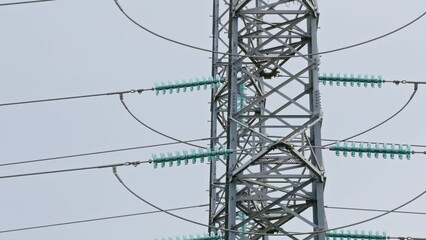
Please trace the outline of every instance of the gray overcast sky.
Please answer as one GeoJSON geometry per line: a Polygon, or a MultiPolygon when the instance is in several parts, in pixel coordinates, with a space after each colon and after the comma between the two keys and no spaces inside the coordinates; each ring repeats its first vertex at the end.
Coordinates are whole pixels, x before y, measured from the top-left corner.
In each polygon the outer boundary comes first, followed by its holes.
{"type": "MultiPolygon", "coordinates": [[[[6,102],[152,87],[157,82],[207,76],[210,72],[209,54],[183,48],[156,38],[136,27],[121,15],[112,0],[59,0],[55,2],[4,7],[0,7],[0,103],[6,102]]],[[[0,163],[124,147],[160,143],[170,141],[147,130],[131,118],[122,107],[117,96],[8,107],[0,108],[0,163]]],[[[123,189],[109,169],[0,180],[0,230],[67,221],[152,210],[123,189]]],[[[414,155],[410,161],[336,157],[332,152],[324,151],[327,177],[325,205],[389,209],[397,206],[425,190],[426,155],[414,155]]],[[[383,0],[369,1],[319,1],[321,14],[319,36],[319,50],[327,50],[365,40],[387,32],[410,21],[426,10],[426,0],[396,1],[383,0]]],[[[384,78],[426,81],[424,70],[426,47],[424,43],[426,18],[398,33],[382,40],[350,50],[321,56],[321,72],[381,74],[384,78]]],[[[390,116],[406,102],[412,91],[412,86],[395,86],[387,83],[382,89],[339,87],[322,87],[323,108],[325,116],[322,136],[326,138],[341,139],[368,128],[390,116]]],[[[164,214],[153,214],[147,216],[4,234],[0,234],[0,239],[150,239],[205,232],[205,228],[185,223],[164,214]]],[[[209,90],[190,93],[156,96],[152,93],[128,95],[125,100],[134,113],[153,127],[181,139],[209,137],[209,90]]],[[[208,165],[197,164],[186,167],[154,169],[150,165],[118,169],[124,180],[138,193],[162,207],[169,208],[208,203],[208,165]]],[[[156,1],[121,0],[123,7],[138,21],[154,30],[173,38],[207,48],[211,47],[210,40],[212,3],[206,0],[156,1]]],[[[399,116],[385,125],[357,139],[367,141],[426,144],[425,112],[426,88],[421,85],[415,99],[399,116]]],[[[150,159],[152,153],[189,149],[185,145],[158,148],[8,167],[1,167],[1,175],[150,159]]],[[[394,214],[352,229],[359,230],[385,231],[394,236],[426,237],[425,216],[394,214]]],[[[326,210],[330,228],[376,215],[369,213],[326,210]]],[[[196,221],[207,222],[206,208],[178,212],[196,221]]],[[[426,198],[423,197],[403,210],[426,212],[426,198]]]]}

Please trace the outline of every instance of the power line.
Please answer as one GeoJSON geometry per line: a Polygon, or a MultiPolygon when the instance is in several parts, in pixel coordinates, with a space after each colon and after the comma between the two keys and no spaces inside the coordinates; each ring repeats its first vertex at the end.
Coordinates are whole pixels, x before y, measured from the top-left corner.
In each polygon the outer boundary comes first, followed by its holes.
{"type": "Polygon", "coordinates": [[[29,104],[46,102],[59,101],[77,99],[86,98],[90,98],[104,96],[120,95],[132,93],[136,93],[136,92],[140,94],[145,91],[152,91],[155,89],[151,88],[149,89],[134,89],[126,91],[114,92],[103,93],[93,94],[81,95],[64,97],[54,98],[43,99],[24,101],[16,102],[4,103],[0,104],[0,107],[16,105],[29,104]]]}
{"type": "MultiPolygon", "coordinates": [[[[132,147],[121,148],[106,150],[90,152],[74,154],[66,155],[51,157],[34,159],[21,161],[11,162],[0,164],[0,168],[1,167],[26,164],[43,162],[56,160],[72,158],[89,156],[96,155],[113,153],[118,152],[129,151],[143,149],[165,146],[180,144],[183,142],[190,143],[190,142],[207,141],[213,139],[220,138],[222,137],[217,137],[213,138],[203,138],[181,141],[181,142],[177,141],[172,142],[155,144],[147,145],[132,147]]],[[[409,145],[413,147],[426,148],[426,145],[411,144],[409,145]]],[[[335,139],[322,139],[322,141],[335,142],[340,141],[335,139]]],[[[311,146],[312,148],[316,148],[329,149],[328,147],[318,146],[311,146]]],[[[426,151],[422,152],[418,151],[416,152],[413,153],[420,154],[426,154],[426,151]]],[[[272,137],[283,138],[277,136],[268,136],[272,137]]],[[[292,145],[295,146],[297,145],[292,145]]]]}
{"type": "Polygon", "coordinates": [[[143,198],[128,187],[121,178],[118,174],[117,169],[113,166],[113,172],[116,178],[125,189],[137,198],[145,203],[158,210],[164,213],[181,220],[187,222],[197,225],[206,227],[227,232],[241,233],[248,234],[253,234],[265,236],[269,235],[278,236],[301,235],[315,235],[345,228],[351,227],[372,221],[385,216],[398,210],[406,206],[415,201],[419,198],[426,194],[426,190],[425,190],[413,198],[397,207],[378,215],[364,220],[349,224],[337,227],[311,232],[288,232],[285,234],[274,234],[250,232],[241,232],[237,230],[228,229],[210,225],[199,222],[168,212],[164,209],[161,208],[147,200],[143,198]]]}
{"type": "Polygon", "coordinates": [[[406,84],[415,84],[413,85],[420,84],[426,84],[426,82],[424,81],[418,81],[402,80],[383,80],[382,79],[383,83],[388,83],[386,82],[393,83],[396,85],[403,84],[403,85],[406,84]]]}
{"type": "MultiPolygon", "coordinates": [[[[157,213],[161,213],[163,211],[159,211],[158,210],[154,211],[142,212],[136,213],[119,215],[88,219],[73,221],[50,224],[26,227],[11,229],[4,230],[0,230],[0,234],[13,232],[17,232],[37,229],[55,227],[69,225],[85,223],[101,221],[121,218],[132,217],[136,216],[153,214],[157,213]]],[[[167,212],[175,211],[191,209],[205,207],[209,205],[207,204],[203,204],[199,205],[196,205],[184,207],[166,209],[167,212]]]]}
{"type": "Polygon", "coordinates": [[[218,137],[214,138],[202,138],[183,141],[178,141],[165,143],[146,145],[133,147],[121,148],[106,150],[90,152],[82,153],[67,155],[35,159],[27,160],[23,161],[11,162],[0,164],[0,167],[25,164],[34,163],[35,163],[64,159],[71,158],[88,156],[104,154],[119,152],[126,151],[151,148],[165,146],[180,144],[183,142],[189,143],[192,142],[205,141],[218,138],[218,137]]]}
{"type": "MultiPolygon", "coordinates": [[[[114,0],[115,4],[125,17],[137,26],[147,32],[159,38],[178,45],[189,48],[205,52],[225,55],[243,57],[264,57],[260,56],[252,55],[253,56],[245,55],[231,54],[227,52],[212,51],[212,50],[200,47],[170,38],[155,32],[146,27],[139,23],[127,14],[120,4],[118,0],[114,0]]],[[[310,54],[303,54],[295,56],[293,55],[280,55],[276,57],[272,57],[268,54],[268,58],[281,58],[298,57],[302,57],[318,55],[331,53],[349,49],[370,43],[386,37],[400,31],[416,22],[422,18],[426,15],[426,11],[421,14],[421,15],[417,17],[413,20],[394,30],[374,38],[354,44],[334,49],[316,53],[310,54]]]]}
{"type": "MultiPolygon", "coordinates": [[[[120,215],[116,215],[103,217],[72,221],[56,223],[43,225],[38,225],[34,226],[17,228],[4,230],[0,230],[0,234],[15,232],[25,231],[46,228],[56,227],[70,225],[86,223],[102,221],[123,218],[152,214],[161,213],[164,211],[156,210],[152,211],[133,213],[120,215]]],[[[341,210],[369,211],[375,211],[386,212],[387,210],[370,209],[360,208],[335,207],[330,206],[325,206],[325,208],[341,210]]],[[[191,209],[200,208],[208,206],[210,204],[198,204],[200,205],[195,205],[183,207],[165,209],[163,210],[169,212],[174,211],[184,210],[191,209]]],[[[411,214],[418,214],[425,215],[426,213],[422,212],[395,211],[392,213],[411,214]]],[[[402,239],[398,237],[397,239],[402,239]]],[[[416,238],[411,238],[414,239],[416,238]]]]}
{"type": "MultiPolygon", "coordinates": [[[[346,207],[330,206],[324,206],[325,208],[339,210],[359,211],[380,212],[388,212],[388,210],[379,209],[363,208],[346,207]]],[[[426,215],[426,212],[405,211],[404,211],[394,211],[391,213],[405,214],[424,215],[426,215]]]]}
{"type": "MultiPolygon", "coordinates": [[[[140,94],[145,91],[153,91],[156,89],[152,88],[147,88],[143,89],[134,89],[126,91],[110,92],[104,93],[90,94],[84,95],[70,96],[54,98],[40,99],[14,102],[4,103],[0,103],[0,107],[29,104],[48,102],[58,101],[69,100],[85,98],[89,98],[105,96],[120,95],[128,94],[133,93],[138,93],[140,94]]],[[[426,84],[426,82],[419,81],[401,80],[383,80],[383,82],[391,82],[397,84],[395,85],[404,84],[416,84],[414,85],[422,84],[426,84]]],[[[55,0],[49,0],[52,1],[57,1],[55,0]]],[[[298,78],[302,78],[304,77],[300,77],[298,78]]]]}
{"type": "Polygon", "coordinates": [[[426,240],[426,238],[410,237],[388,237],[388,239],[392,239],[405,240],[426,240]]]}
{"type": "MultiPolygon", "coordinates": [[[[164,211],[156,210],[154,211],[142,212],[111,216],[95,218],[80,220],[64,222],[50,224],[33,226],[3,230],[0,230],[0,234],[14,232],[26,231],[44,228],[56,227],[70,225],[102,221],[115,219],[131,217],[158,213],[162,213],[164,211]]],[[[335,207],[332,206],[325,206],[325,208],[341,210],[346,210],[365,211],[386,212],[387,210],[370,209],[360,208],[335,207]]],[[[169,212],[174,211],[185,210],[189,209],[200,208],[208,206],[210,204],[198,204],[200,205],[195,205],[183,207],[165,209],[163,210],[169,212]]],[[[419,212],[399,211],[395,211],[392,213],[411,214],[415,214],[426,215],[426,212],[419,212]]],[[[400,239],[399,237],[394,239],[400,239]]],[[[414,239],[416,238],[411,238],[414,239]]]]}
{"type": "MultiPolygon", "coordinates": [[[[59,159],[85,156],[109,153],[115,152],[132,150],[166,145],[176,144],[180,143],[184,144],[205,149],[205,147],[198,145],[192,144],[189,142],[198,141],[198,139],[194,140],[184,141],[178,139],[170,136],[155,129],[151,127],[142,121],[132,113],[124,101],[124,94],[139,92],[138,93],[149,90],[154,90],[152,89],[136,89],[138,90],[133,90],[118,92],[114,92],[95,94],[66,97],[37,100],[10,103],[0,104],[0,107],[4,106],[34,103],[43,102],[63,100],[94,97],[104,96],[119,95],[121,102],[123,106],[130,115],[137,121],[145,127],[154,132],[165,137],[177,141],[174,143],[170,143],[126,148],[101,151],[97,152],[93,152],[71,155],[62,156],[56,157],[31,160],[1,164],[0,163],[0,167],[14,165],[30,163],[47,161],[59,159]]],[[[395,117],[407,107],[414,97],[418,89],[418,85],[415,83],[413,93],[403,107],[394,114],[388,118],[376,125],[366,130],[352,136],[346,138],[340,141],[346,141],[366,133],[384,124],[390,120],[395,117]]],[[[328,144],[323,145],[322,148],[326,148],[336,143],[338,141],[333,140],[333,142],[328,144]]],[[[411,145],[414,146],[425,147],[422,145],[411,145]]],[[[204,138],[205,140],[209,140],[213,138],[204,138]]],[[[423,153],[421,152],[415,152],[418,153],[423,153]]],[[[199,139],[200,141],[204,139],[199,139]]]]}
{"type": "Polygon", "coordinates": [[[14,178],[21,177],[33,176],[38,175],[42,175],[51,174],[68,172],[79,171],[97,169],[109,168],[113,168],[132,165],[133,166],[137,166],[143,163],[151,163],[151,160],[147,161],[128,162],[116,164],[102,165],[89,167],[73,168],[57,170],[50,171],[36,172],[22,174],[8,175],[4,176],[0,176],[0,179],[14,178]]]}
{"type": "Polygon", "coordinates": [[[26,1],[18,2],[2,3],[1,2],[0,7],[3,6],[19,5],[25,4],[38,3],[46,2],[57,1],[55,0],[35,0],[33,1],[26,1]]]}
{"type": "Polygon", "coordinates": [[[183,141],[166,134],[155,129],[146,124],[133,114],[128,107],[124,101],[124,97],[121,93],[120,96],[120,100],[123,106],[130,115],[138,122],[146,128],[162,136],[180,143],[199,148],[206,149],[206,147],[198,145],[183,141]]]}
{"type": "MultiPolygon", "coordinates": [[[[414,97],[418,89],[418,85],[416,83],[414,86],[414,89],[410,97],[406,103],[395,113],[383,121],[377,124],[372,127],[368,128],[368,129],[356,134],[346,138],[340,141],[346,141],[364,134],[369,132],[384,124],[389,121],[395,117],[400,113],[407,107],[414,97]]],[[[323,147],[328,147],[338,142],[336,141],[337,142],[327,144],[322,146],[323,147]]]]}
{"type": "Polygon", "coordinates": [[[422,190],[424,191],[422,192],[406,202],[390,210],[378,215],[364,220],[349,224],[338,227],[335,227],[330,229],[313,232],[314,233],[318,234],[341,229],[346,228],[352,227],[358,225],[372,221],[378,219],[396,211],[406,206],[415,201],[421,197],[425,194],[426,194],[426,190],[422,190]]]}

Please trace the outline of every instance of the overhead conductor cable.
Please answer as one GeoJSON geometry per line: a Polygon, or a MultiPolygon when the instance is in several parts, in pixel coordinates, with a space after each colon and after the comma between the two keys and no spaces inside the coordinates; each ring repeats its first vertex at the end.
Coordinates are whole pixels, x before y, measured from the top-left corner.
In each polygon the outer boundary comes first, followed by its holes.
{"type": "Polygon", "coordinates": [[[385,216],[406,206],[415,201],[421,197],[426,194],[426,190],[424,190],[413,198],[406,202],[390,210],[376,216],[360,221],[342,226],[326,229],[310,232],[287,232],[287,234],[274,234],[251,232],[242,232],[237,230],[222,228],[215,226],[213,226],[199,222],[177,215],[173,213],[170,213],[154,204],[150,202],[143,198],[128,187],[121,178],[118,173],[116,168],[114,166],[113,171],[116,178],[123,187],[134,196],[143,202],[160,211],[171,216],[176,218],[193,224],[210,228],[223,231],[238,233],[250,234],[266,236],[271,235],[275,236],[304,235],[315,235],[345,228],[351,227],[372,221],[385,216]]]}
{"type": "MultiPolygon", "coordinates": [[[[381,126],[395,117],[400,113],[407,107],[414,97],[418,89],[418,83],[414,84],[414,89],[410,97],[406,103],[396,112],[392,115],[383,121],[377,124],[372,127],[368,128],[368,129],[356,134],[349,137],[345,138],[339,141],[346,141],[362,135],[375,129],[381,126]]],[[[322,147],[327,147],[333,145],[337,143],[337,142],[338,141],[323,145],[322,147]]]]}
{"type": "MultiPolygon", "coordinates": [[[[165,36],[155,32],[146,27],[139,23],[131,17],[127,13],[120,4],[118,0],[114,0],[115,4],[124,16],[130,21],[140,28],[154,36],[181,46],[201,51],[205,52],[218,54],[225,55],[243,57],[260,57],[262,56],[237,55],[226,52],[213,51],[209,49],[196,46],[176,40],[165,36]]],[[[293,56],[295,55],[280,55],[276,57],[268,56],[268,58],[277,58],[302,57],[318,55],[326,54],[340,51],[345,50],[363,45],[369,43],[373,42],[386,37],[400,31],[416,22],[422,18],[426,15],[426,11],[422,13],[422,14],[406,24],[394,30],[374,38],[354,44],[334,49],[316,53],[301,55],[293,56]]]]}

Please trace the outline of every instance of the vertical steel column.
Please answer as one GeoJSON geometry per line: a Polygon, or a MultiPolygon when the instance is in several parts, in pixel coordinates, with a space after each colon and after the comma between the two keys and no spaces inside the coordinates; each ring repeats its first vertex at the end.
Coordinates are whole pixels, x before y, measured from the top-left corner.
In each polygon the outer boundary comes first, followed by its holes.
{"type": "MultiPolygon", "coordinates": [[[[238,35],[239,37],[238,28],[238,18],[236,15],[236,7],[239,0],[230,0],[229,9],[230,7],[229,16],[229,53],[230,51],[227,74],[228,99],[227,118],[227,149],[232,151],[228,156],[226,163],[226,182],[225,186],[226,210],[225,225],[226,229],[234,229],[236,222],[236,199],[237,201],[236,190],[237,192],[235,179],[232,176],[232,172],[236,165],[237,157],[237,153],[236,153],[238,141],[237,122],[232,119],[232,117],[236,117],[238,103],[238,77],[237,75],[240,71],[241,65],[238,59],[238,35]]],[[[236,235],[235,232],[227,231],[225,233],[225,239],[236,239],[236,235]]]]}
{"type": "MultiPolygon", "coordinates": [[[[213,0],[213,11],[212,20],[213,24],[212,31],[212,52],[212,71],[211,73],[213,77],[218,77],[218,69],[219,68],[215,67],[218,61],[218,52],[217,54],[219,43],[219,0],[213,0]]],[[[210,200],[209,205],[209,223],[211,223],[213,218],[212,213],[215,211],[217,198],[216,197],[216,188],[213,186],[216,181],[216,158],[215,160],[210,162],[210,171],[209,192],[209,196],[210,200]]],[[[217,135],[217,104],[214,99],[217,89],[213,87],[212,91],[211,106],[211,125],[210,136],[211,134],[210,147],[212,148],[218,144],[217,135]]],[[[217,233],[216,229],[209,228],[208,232],[212,232],[217,233]]]]}
{"type": "Polygon", "coordinates": [[[212,111],[211,148],[226,146],[230,153],[226,158],[219,158],[212,162],[210,178],[210,205],[209,224],[224,232],[226,239],[282,239],[284,235],[291,239],[324,239],[324,234],[299,235],[294,232],[308,232],[325,229],[326,225],[324,210],[323,196],[325,177],[321,149],[313,147],[321,145],[321,127],[322,115],[318,87],[318,64],[316,32],[318,17],[316,0],[214,0],[213,27],[213,49],[212,74],[221,78],[224,82],[223,86],[212,91],[211,113],[212,111]]]}
{"type": "MultiPolygon", "coordinates": [[[[313,192],[316,197],[316,201],[313,206],[313,216],[314,222],[318,227],[314,230],[319,230],[323,229],[327,226],[326,222],[326,218],[324,208],[324,182],[318,180],[313,186],[313,192]]],[[[311,70],[309,76],[313,90],[313,94],[310,95],[311,101],[311,111],[318,115],[322,114],[321,106],[321,102],[319,88],[319,83],[318,68],[316,68],[311,70]]],[[[315,54],[318,53],[317,39],[318,19],[316,18],[311,18],[308,22],[308,31],[310,32],[311,40],[308,45],[309,53],[314,55],[310,56],[311,61],[314,65],[319,66],[319,56],[315,54]]],[[[322,146],[321,135],[321,124],[317,124],[311,128],[311,137],[310,141],[313,146],[322,146]]],[[[324,165],[322,159],[322,151],[318,148],[314,148],[311,161],[313,162],[317,162],[318,169],[324,174],[324,165]]],[[[315,237],[316,240],[325,239],[325,233],[321,233],[315,237]]]]}

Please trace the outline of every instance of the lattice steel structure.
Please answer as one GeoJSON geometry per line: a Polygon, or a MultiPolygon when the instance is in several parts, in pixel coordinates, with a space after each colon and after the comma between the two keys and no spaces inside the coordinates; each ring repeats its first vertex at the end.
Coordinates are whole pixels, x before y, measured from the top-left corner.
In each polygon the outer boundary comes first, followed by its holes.
{"type": "MultiPolygon", "coordinates": [[[[213,51],[212,74],[223,79],[225,84],[221,87],[213,90],[211,103],[212,121],[211,125],[212,147],[226,146],[232,152],[225,158],[221,158],[211,163],[209,224],[221,229],[231,229],[224,232],[226,240],[243,239],[325,239],[325,234],[298,235],[294,232],[308,232],[325,229],[326,225],[324,210],[323,195],[325,179],[321,149],[313,146],[321,146],[321,129],[322,115],[318,85],[318,71],[319,59],[317,45],[317,30],[318,16],[316,0],[214,0],[213,25],[213,51]]],[[[209,231],[218,231],[214,227],[209,231]]]]}

